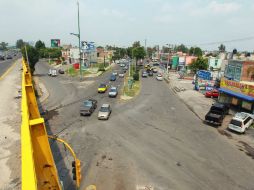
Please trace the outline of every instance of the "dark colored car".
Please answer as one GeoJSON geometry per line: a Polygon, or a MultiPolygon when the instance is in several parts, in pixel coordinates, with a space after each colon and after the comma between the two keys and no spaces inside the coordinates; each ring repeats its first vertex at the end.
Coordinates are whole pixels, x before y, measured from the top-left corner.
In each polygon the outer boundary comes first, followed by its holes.
{"type": "Polygon", "coordinates": [[[147,70],[148,76],[153,76],[153,71],[151,70],[147,70]]]}
{"type": "Polygon", "coordinates": [[[60,69],[58,71],[59,74],[64,74],[65,73],[64,70],[60,69]]]}
{"type": "Polygon", "coordinates": [[[110,81],[115,81],[116,80],[116,76],[112,74],[110,77],[110,81]]]}
{"type": "Polygon", "coordinates": [[[4,56],[0,55],[0,60],[5,60],[4,56]]]}
{"type": "Polygon", "coordinates": [[[12,56],[11,55],[7,55],[6,59],[12,59],[12,56]]]}
{"type": "Polygon", "coordinates": [[[81,116],[85,116],[89,115],[90,116],[94,111],[97,107],[97,100],[91,99],[87,99],[89,100],[85,100],[80,107],[80,114],[81,116]]]}
{"type": "Polygon", "coordinates": [[[229,106],[225,104],[217,103],[216,103],[212,105],[209,111],[205,116],[205,122],[216,125],[221,125],[225,116],[228,114],[229,110],[229,106]]]}

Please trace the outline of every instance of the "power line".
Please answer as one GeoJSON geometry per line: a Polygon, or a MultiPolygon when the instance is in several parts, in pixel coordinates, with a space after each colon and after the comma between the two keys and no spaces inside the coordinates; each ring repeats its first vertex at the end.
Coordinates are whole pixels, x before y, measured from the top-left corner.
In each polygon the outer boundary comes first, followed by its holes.
{"type": "Polygon", "coordinates": [[[213,42],[203,43],[192,45],[186,45],[189,46],[197,46],[210,45],[223,44],[227,43],[236,42],[250,40],[254,39],[254,36],[250,36],[250,37],[241,38],[229,40],[221,41],[213,42]]]}

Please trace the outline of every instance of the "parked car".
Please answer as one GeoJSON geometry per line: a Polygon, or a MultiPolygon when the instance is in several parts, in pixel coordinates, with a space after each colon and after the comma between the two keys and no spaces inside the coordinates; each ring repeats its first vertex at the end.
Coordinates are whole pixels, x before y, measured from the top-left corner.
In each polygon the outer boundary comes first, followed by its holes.
{"type": "Polygon", "coordinates": [[[219,94],[219,91],[217,89],[213,89],[209,91],[206,91],[205,96],[205,97],[212,98],[218,98],[219,94]]]}
{"type": "Polygon", "coordinates": [[[112,74],[110,77],[110,81],[116,81],[116,76],[112,74]]]}
{"type": "Polygon", "coordinates": [[[119,94],[118,93],[117,87],[111,87],[108,94],[109,94],[109,97],[115,97],[119,94]]]}
{"type": "Polygon", "coordinates": [[[81,104],[80,109],[80,115],[83,116],[89,115],[90,116],[94,111],[97,107],[97,100],[91,99],[87,99],[89,100],[86,100],[81,104]]]}
{"type": "Polygon", "coordinates": [[[148,74],[145,70],[144,72],[143,70],[142,75],[143,78],[148,77],[148,74]]]}
{"type": "Polygon", "coordinates": [[[59,74],[64,74],[65,73],[64,70],[60,69],[58,71],[59,74]]]}
{"type": "Polygon", "coordinates": [[[160,74],[159,73],[156,77],[156,78],[158,81],[162,81],[163,80],[163,76],[160,74]]]}
{"type": "Polygon", "coordinates": [[[0,55],[0,60],[5,60],[4,56],[2,55],[0,55]]]}
{"type": "Polygon", "coordinates": [[[212,105],[209,111],[205,116],[205,122],[210,123],[216,125],[221,125],[225,116],[228,114],[229,110],[229,109],[228,105],[219,103],[216,103],[212,105]]]}
{"type": "Polygon", "coordinates": [[[105,93],[107,90],[108,86],[105,84],[100,84],[100,86],[98,88],[98,93],[105,93]]]}
{"type": "Polygon", "coordinates": [[[121,67],[125,67],[125,64],[121,63],[120,66],[121,67]]]}
{"type": "Polygon", "coordinates": [[[245,133],[246,129],[247,129],[252,125],[253,121],[253,115],[248,113],[242,112],[238,113],[236,113],[234,117],[231,120],[228,126],[228,128],[234,131],[241,133],[245,133]]]}
{"type": "Polygon", "coordinates": [[[103,104],[100,109],[98,115],[98,119],[101,120],[108,120],[110,115],[112,111],[110,105],[108,104],[103,104]]]}

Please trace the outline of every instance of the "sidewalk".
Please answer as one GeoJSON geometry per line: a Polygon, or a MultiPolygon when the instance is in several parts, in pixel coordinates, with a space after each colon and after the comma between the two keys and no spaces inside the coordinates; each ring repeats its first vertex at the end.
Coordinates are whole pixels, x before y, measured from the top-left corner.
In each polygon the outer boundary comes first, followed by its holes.
{"type": "Polygon", "coordinates": [[[204,95],[199,92],[194,90],[193,87],[192,80],[184,79],[178,79],[179,74],[175,73],[169,73],[168,80],[169,78],[169,84],[171,88],[187,106],[195,115],[202,120],[204,120],[206,114],[209,110],[211,106],[211,105],[216,101],[211,98],[205,98],[204,95]]]}

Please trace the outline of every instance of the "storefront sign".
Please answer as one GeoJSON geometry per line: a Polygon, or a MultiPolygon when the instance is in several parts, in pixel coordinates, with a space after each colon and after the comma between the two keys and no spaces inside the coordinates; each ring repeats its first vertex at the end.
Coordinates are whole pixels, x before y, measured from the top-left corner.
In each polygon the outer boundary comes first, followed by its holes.
{"type": "Polygon", "coordinates": [[[221,80],[220,87],[223,88],[233,91],[237,93],[241,93],[249,96],[254,97],[254,85],[246,84],[242,82],[240,82],[224,79],[226,78],[221,78],[221,80]]]}

